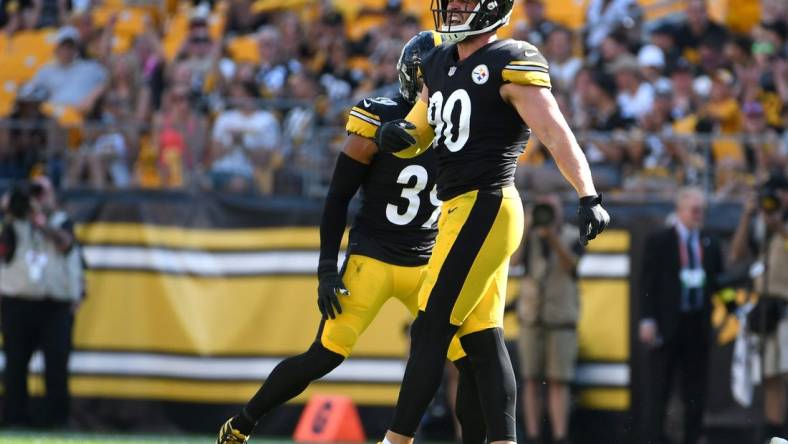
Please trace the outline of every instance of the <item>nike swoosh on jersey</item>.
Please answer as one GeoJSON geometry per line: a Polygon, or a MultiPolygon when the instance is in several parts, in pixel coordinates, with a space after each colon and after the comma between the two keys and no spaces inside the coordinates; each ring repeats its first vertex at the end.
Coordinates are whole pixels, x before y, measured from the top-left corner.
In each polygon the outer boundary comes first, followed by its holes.
{"type": "Polygon", "coordinates": [[[366,108],[369,108],[370,106],[369,102],[365,99],[364,101],[363,99],[363,103],[366,108]]]}

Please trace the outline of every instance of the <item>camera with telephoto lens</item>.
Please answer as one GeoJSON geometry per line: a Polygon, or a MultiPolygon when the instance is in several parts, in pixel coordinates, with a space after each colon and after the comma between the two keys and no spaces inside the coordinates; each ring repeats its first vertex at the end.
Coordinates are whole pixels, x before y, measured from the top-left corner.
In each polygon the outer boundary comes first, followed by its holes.
{"type": "Polygon", "coordinates": [[[533,226],[538,227],[548,226],[552,225],[555,219],[555,210],[552,205],[543,203],[534,205],[532,212],[532,216],[533,226]]]}
{"type": "Polygon", "coordinates": [[[783,208],[783,201],[780,194],[788,190],[788,178],[781,174],[777,173],[771,175],[768,179],[757,188],[757,196],[758,208],[765,213],[771,213],[783,211],[785,214],[787,209],[783,208]]]}
{"type": "Polygon", "coordinates": [[[15,185],[9,192],[7,206],[8,215],[16,219],[25,219],[31,211],[31,193],[29,187],[24,185],[15,185]]]}

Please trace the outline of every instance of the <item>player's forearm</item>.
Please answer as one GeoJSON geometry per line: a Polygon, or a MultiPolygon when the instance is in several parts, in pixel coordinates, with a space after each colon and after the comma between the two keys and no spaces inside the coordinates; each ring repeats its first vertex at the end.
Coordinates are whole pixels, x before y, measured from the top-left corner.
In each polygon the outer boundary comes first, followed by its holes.
{"type": "Polygon", "coordinates": [[[336,271],[339,249],[347,222],[347,212],[349,203],[363,181],[369,166],[354,159],[343,152],[338,159],[326,199],[320,225],[320,255],[318,271],[336,271]]]}
{"type": "Polygon", "coordinates": [[[318,270],[318,274],[322,271],[336,271],[338,263],[338,255],[342,238],[347,222],[348,201],[332,198],[327,198],[321,220],[320,229],[320,252],[318,270]]]}
{"type": "Polygon", "coordinates": [[[585,156],[574,137],[569,129],[556,128],[555,130],[548,133],[547,140],[541,140],[551,153],[559,169],[568,182],[569,181],[576,191],[579,197],[597,195],[594,185],[589,165],[585,156]]]}
{"type": "Polygon", "coordinates": [[[434,130],[427,120],[427,104],[422,100],[418,100],[405,119],[413,124],[417,128],[409,131],[416,140],[416,143],[410,147],[396,153],[396,156],[402,158],[411,158],[420,155],[430,147],[435,136],[434,130]]]}

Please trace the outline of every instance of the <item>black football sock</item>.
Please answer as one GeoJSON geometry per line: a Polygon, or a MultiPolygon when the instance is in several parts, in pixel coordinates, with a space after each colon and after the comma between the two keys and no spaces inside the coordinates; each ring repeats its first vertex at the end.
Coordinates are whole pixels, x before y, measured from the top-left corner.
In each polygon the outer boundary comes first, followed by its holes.
{"type": "Polygon", "coordinates": [[[486,441],[486,429],[484,421],[482,421],[483,413],[473,370],[470,360],[467,356],[453,362],[456,367],[459,371],[459,378],[456,397],[456,405],[455,409],[457,418],[461,426],[462,444],[484,444],[486,441]]]}
{"type": "Polygon", "coordinates": [[[482,406],[487,430],[487,437],[490,442],[499,441],[516,441],[516,418],[515,414],[516,392],[516,385],[514,373],[509,355],[504,343],[503,332],[501,328],[491,328],[463,336],[460,340],[463,347],[471,361],[482,406]]]}
{"type": "Polygon", "coordinates": [[[324,376],[342,363],[344,357],[325,348],[317,341],[306,353],[285,359],[276,366],[262,386],[247,404],[242,413],[233,419],[233,426],[246,435],[250,433],[256,423],[274,408],[283,404],[303,392],[311,382],[324,376]]]}
{"type": "Polygon", "coordinates": [[[411,348],[409,357],[400,390],[393,421],[390,430],[401,435],[413,437],[428,406],[434,397],[442,378],[446,355],[451,339],[458,328],[447,322],[448,316],[438,314],[437,309],[433,315],[430,311],[419,313],[411,329],[411,348]]]}

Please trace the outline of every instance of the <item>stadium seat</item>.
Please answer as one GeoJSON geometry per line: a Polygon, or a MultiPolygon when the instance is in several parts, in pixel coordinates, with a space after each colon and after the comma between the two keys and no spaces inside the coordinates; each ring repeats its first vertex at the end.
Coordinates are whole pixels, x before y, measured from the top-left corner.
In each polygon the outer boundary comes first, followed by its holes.
{"type": "Polygon", "coordinates": [[[275,10],[298,9],[303,7],[310,3],[314,3],[314,0],[258,0],[253,3],[251,8],[252,12],[256,14],[274,11],[275,10]]]}
{"type": "Polygon", "coordinates": [[[150,15],[149,10],[143,7],[126,7],[119,10],[116,8],[104,6],[99,6],[94,9],[92,15],[94,23],[97,27],[101,27],[105,26],[111,17],[117,13],[117,21],[115,27],[115,35],[135,36],[145,31],[150,25],[153,19],[150,15]]]}
{"type": "Polygon", "coordinates": [[[638,3],[644,12],[644,18],[646,22],[667,20],[673,17],[681,15],[686,8],[687,0],[638,0],[638,3]]]}
{"type": "MultiPolygon", "coordinates": [[[[571,29],[576,30],[582,27],[585,23],[585,17],[588,0],[553,0],[545,2],[545,15],[548,19],[559,23],[571,29]]],[[[520,11],[522,12],[524,8],[520,4],[520,11]]]]}
{"type": "Polygon", "coordinates": [[[0,64],[3,68],[0,75],[0,79],[6,80],[12,80],[19,84],[24,83],[31,79],[39,68],[50,59],[43,59],[34,54],[27,54],[15,52],[7,52],[0,55],[0,64]]]}
{"type": "Polygon", "coordinates": [[[51,28],[31,31],[22,31],[15,33],[7,44],[6,52],[9,52],[21,55],[29,55],[34,56],[36,60],[42,64],[51,59],[54,54],[55,43],[54,41],[56,30],[51,28]]]}
{"type": "Polygon", "coordinates": [[[238,63],[250,63],[255,65],[260,63],[258,44],[254,35],[246,35],[244,36],[237,37],[228,42],[228,50],[232,59],[238,63]]]}

